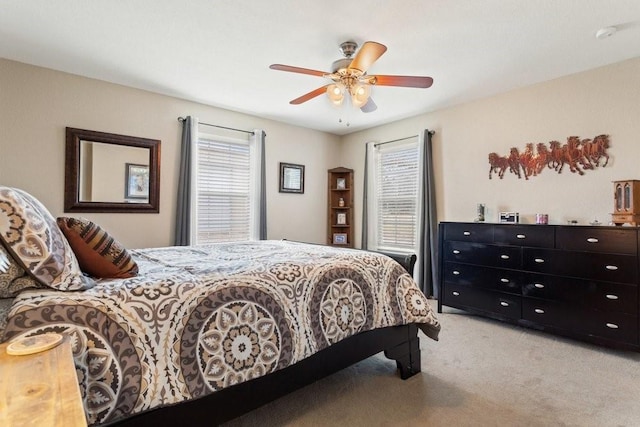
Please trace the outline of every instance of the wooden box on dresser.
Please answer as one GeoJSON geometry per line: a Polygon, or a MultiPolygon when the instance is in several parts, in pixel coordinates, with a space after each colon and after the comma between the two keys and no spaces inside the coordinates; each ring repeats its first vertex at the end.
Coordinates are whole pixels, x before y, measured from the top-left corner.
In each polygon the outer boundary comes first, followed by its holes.
{"type": "Polygon", "coordinates": [[[639,303],[638,286],[639,275],[638,232],[637,227],[578,226],[443,222],[439,226],[439,249],[440,259],[438,312],[445,305],[500,320],[612,347],[640,350],[638,307],[639,303]]]}

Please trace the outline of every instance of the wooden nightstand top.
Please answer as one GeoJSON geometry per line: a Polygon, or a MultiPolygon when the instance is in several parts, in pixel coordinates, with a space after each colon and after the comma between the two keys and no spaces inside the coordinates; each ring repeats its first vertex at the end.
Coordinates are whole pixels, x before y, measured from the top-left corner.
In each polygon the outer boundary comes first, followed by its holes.
{"type": "Polygon", "coordinates": [[[70,341],[67,336],[61,344],[52,349],[31,355],[11,356],[6,353],[7,343],[0,344],[0,425],[8,427],[37,426],[83,427],[87,426],[73,360],[70,341]]]}

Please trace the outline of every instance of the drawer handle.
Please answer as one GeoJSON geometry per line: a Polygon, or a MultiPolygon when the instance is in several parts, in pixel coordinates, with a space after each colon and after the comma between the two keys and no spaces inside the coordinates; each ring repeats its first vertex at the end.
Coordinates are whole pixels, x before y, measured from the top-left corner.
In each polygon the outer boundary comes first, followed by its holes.
{"type": "Polygon", "coordinates": [[[534,312],[538,314],[543,314],[545,313],[543,309],[536,308],[535,310],[534,308],[534,312]]]}
{"type": "Polygon", "coordinates": [[[536,258],[533,260],[537,263],[544,263],[545,261],[545,260],[540,258],[536,258]]]}
{"type": "Polygon", "coordinates": [[[518,234],[515,236],[519,239],[525,239],[526,237],[526,235],[522,234],[518,234]]]}
{"type": "Polygon", "coordinates": [[[500,278],[501,282],[505,283],[509,283],[511,281],[507,278],[501,278],[501,280],[500,278]]]}
{"type": "Polygon", "coordinates": [[[586,238],[587,242],[592,243],[597,243],[600,241],[596,238],[586,238]]]}
{"type": "Polygon", "coordinates": [[[620,327],[616,324],[610,323],[606,323],[606,326],[611,329],[617,329],[620,327]]]}
{"type": "Polygon", "coordinates": [[[451,273],[454,275],[459,275],[460,273],[459,271],[455,270],[451,273]]]}
{"type": "Polygon", "coordinates": [[[613,271],[618,270],[618,267],[614,265],[608,265],[605,267],[608,271],[609,270],[613,271]]]}
{"type": "Polygon", "coordinates": [[[606,297],[608,299],[613,300],[617,300],[620,298],[616,295],[612,294],[607,294],[606,297]]]}
{"type": "Polygon", "coordinates": [[[508,305],[510,304],[504,301],[502,301],[500,302],[501,306],[506,307],[510,306],[508,305]]]}
{"type": "Polygon", "coordinates": [[[454,291],[451,293],[455,296],[459,296],[460,295],[459,292],[455,291],[454,291]]]}
{"type": "Polygon", "coordinates": [[[535,287],[539,289],[541,289],[545,287],[545,285],[540,283],[535,283],[534,286],[535,287]]]}
{"type": "Polygon", "coordinates": [[[468,231],[464,231],[463,234],[465,236],[470,236],[471,234],[472,233],[468,231]]]}
{"type": "Polygon", "coordinates": [[[510,258],[508,255],[501,255],[500,258],[506,260],[510,258]]]}
{"type": "Polygon", "coordinates": [[[453,250],[453,252],[452,250],[453,254],[460,254],[460,251],[458,250],[453,250]]]}

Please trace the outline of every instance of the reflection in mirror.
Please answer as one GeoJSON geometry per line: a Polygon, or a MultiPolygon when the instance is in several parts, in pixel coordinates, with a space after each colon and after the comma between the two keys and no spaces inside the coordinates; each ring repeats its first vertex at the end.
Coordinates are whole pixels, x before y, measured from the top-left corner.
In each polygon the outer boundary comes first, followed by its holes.
{"type": "Polygon", "coordinates": [[[160,141],[156,140],[71,128],[66,128],[65,198],[65,212],[159,212],[160,141]]]}
{"type": "Polygon", "coordinates": [[[148,167],[150,150],[146,148],[123,146],[83,140],[80,143],[79,196],[80,202],[113,202],[136,203],[148,203],[149,180],[148,167]],[[136,186],[131,190],[130,185],[136,186]]]}

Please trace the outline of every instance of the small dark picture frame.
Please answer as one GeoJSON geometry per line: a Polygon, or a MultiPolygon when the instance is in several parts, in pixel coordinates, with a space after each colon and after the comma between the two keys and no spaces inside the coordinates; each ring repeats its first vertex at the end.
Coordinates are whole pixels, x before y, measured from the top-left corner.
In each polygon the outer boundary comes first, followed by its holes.
{"type": "Polygon", "coordinates": [[[293,164],[280,162],[280,169],[279,192],[284,193],[304,193],[304,174],[305,166],[303,165],[293,164]]]}
{"type": "Polygon", "coordinates": [[[140,199],[149,200],[149,166],[139,164],[125,163],[125,199],[140,199]]]}

